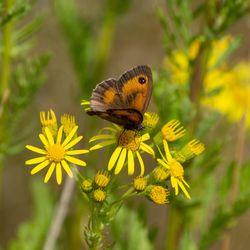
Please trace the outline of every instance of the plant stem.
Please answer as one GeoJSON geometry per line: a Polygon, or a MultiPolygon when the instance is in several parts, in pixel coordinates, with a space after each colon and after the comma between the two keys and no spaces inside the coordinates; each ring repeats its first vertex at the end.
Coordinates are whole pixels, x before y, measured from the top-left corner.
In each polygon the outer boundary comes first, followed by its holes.
{"type": "Polygon", "coordinates": [[[167,250],[169,249],[174,250],[178,249],[178,245],[179,235],[181,227],[181,216],[177,207],[172,206],[170,212],[170,214],[169,219],[170,219],[167,232],[166,240],[165,245],[165,249],[167,250]]]}
{"type": "MultiPolygon", "coordinates": [[[[1,78],[0,93],[1,99],[2,101],[5,94],[5,93],[9,88],[10,68],[11,64],[11,60],[12,40],[12,35],[13,21],[11,20],[5,24],[2,29],[3,48],[2,55],[2,65],[1,78]]],[[[4,3],[4,15],[6,16],[8,15],[10,10],[14,4],[14,0],[6,0],[4,3]]]]}

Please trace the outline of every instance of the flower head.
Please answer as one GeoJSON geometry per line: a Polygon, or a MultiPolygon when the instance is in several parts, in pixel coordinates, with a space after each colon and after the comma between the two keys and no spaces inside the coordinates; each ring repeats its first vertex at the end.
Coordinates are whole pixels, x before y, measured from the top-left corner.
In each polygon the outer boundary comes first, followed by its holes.
{"type": "Polygon", "coordinates": [[[95,182],[98,187],[103,188],[107,186],[110,181],[110,174],[106,171],[99,171],[95,176],[95,182]]]}
{"type": "Polygon", "coordinates": [[[135,178],[133,184],[134,187],[136,191],[142,191],[146,188],[147,184],[147,180],[146,178],[142,176],[139,176],[135,178]]]}
{"type": "Polygon", "coordinates": [[[93,189],[92,182],[92,180],[88,179],[86,179],[82,181],[81,186],[81,187],[83,191],[88,193],[89,192],[93,189]]]}
{"type": "Polygon", "coordinates": [[[157,159],[157,160],[164,168],[166,172],[170,178],[171,184],[172,186],[175,190],[175,195],[178,195],[179,191],[179,186],[183,192],[188,199],[190,199],[190,195],[186,189],[187,186],[189,189],[189,186],[185,180],[184,179],[184,170],[182,165],[175,159],[171,156],[167,142],[164,139],[163,141],[164,149],[166,157],[164,156],[163,155],[163,159],[157,159]]]}
{"type": "Polygon", "coordinates": [[[75,117],[73,115],[65,114],[61,116],[61,123],[63,126],[64,132],[66,135],[67,136],[72,130],[76,125],[75,121],[75,117]]]}
{"type": "Polygon", "coordinates": [[[42,131],[44,135],[45,133],[45,128],[47,127],[49,128],[51,132],[53,137],[55,137],[57,133],[58,129],[57,125],[57,121],[56,116],[53,110],[51,109],[50,109],[47,114],[47,116],[46,118],[46,113],[42,111],[41,113],[40,111],[40,120],[42,127],[42,131]]]}
{"type": "Polygon", "coordinates": [[[116,125],[113,127],[109,127],[102,130],[101,129],[101,133],[91,138],[89,142],[100,140],[102,141],[90,148],[90,150],[94,150],[99,149],[112,144],[116,144],[117,146],[110,158],[108,165],[108,170],[110,171],[115,168],[114,174],[119,174],[125,164],[127,159],[128,165],[128,174],[131,175],[134,173],[134,160],[135,156],[138,160],[141,168],[140,176],[144,174],[144,163],[141,156],[141,150],[153,156],[154,158],[154,152],[152,148],[144,142],[148,140],[150,137],[148,133],[141,135],[136,131],[124,129],[116,125]]]}
{"type": "Polygon", "coordinates": [[[75,126],[62,142],[63,132],[63,125],[59,129],[55,140],[49,127],[45,127],[44,132],[46,134],[40,134],[39,137],[44,147],[45,148],[40,148],[30,145],[26,145],[26,148],[43,156],[30,159],[24,163],[28,165],[33,165],[38,164],[31,171],[31,175],[35,174],[45,168],[48,167],[47,173],[44,179],[44,182],[47,183],[51,176],[55,169],[56,171],[56,179],[58,184],[61,184],[62,180],[62,170],[63,168],[68,175],[72,178],[73,174],[68,163],[72,163],[80,166],[84,166],[87,164],[81,160],[72,156],[77,155],[84,154],[88,152],[88,150],[72,150],[72,147],[76,145],[83,137],[81,136],[74,137],[76,134],[78,127],[79,126],[75,126]]]}
{"type": "Polygon", "coordinates": [[[93,191],[93,196],[94,200],[98,202],[102,202],[105,201],[105,200],[107,196],[107,194],[104,190],[100,189],[97,189],[93,191]]]}
{"type": "Polygon", "coordinates": [[[155,128],[155,127],[157,124],[159,120],[159,117],[157,113],[151,112],[146,112],[144,115],[143,122],[143,126],[151,128],[155,128]]]}
{"type": "Polygon", "coordinates": [[[169,191],[165,188],[159,185],[152,185],[147,188],[147,190],[148,196],[150,200],[151,200],[155,203],[160,205],[168,203],[169,201],[168,202],[169,191]]]}
{"type": "Polygon", "coordinates": [[[177,120],[171,120],[163,126],[161,130],[163,138],[166,140],[171,142],[177,140],[185,135],[185,131],[184,127],[180,126],[180,122],[177,120]]]}

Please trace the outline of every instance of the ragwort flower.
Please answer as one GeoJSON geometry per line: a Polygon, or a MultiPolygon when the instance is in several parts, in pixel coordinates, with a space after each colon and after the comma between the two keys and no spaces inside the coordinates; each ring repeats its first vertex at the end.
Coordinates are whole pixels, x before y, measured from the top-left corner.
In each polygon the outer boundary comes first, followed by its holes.
{"type": "Polygon", "coordinates": [[[157,159],[157,160],[161,166],[162,165],[165,168],[166,172],[170,178],[171,184],[172,186],[175,190],[175,195],[178,195],[179,191],[179,186],[180,188],[188,199],[190,199],[190,196],[186,188],[186,187],[190,188],[189,187],[188,183],[184,180],[184,170],[182,165],[177,160],[173,158],[169,150],[169,148],[167,143],[164,139],[163,141],[164,149],[166,157],[162,156],[163,159],[157,159]]]}
{"type": "Polygon", "coordinates": [[[128,175],[132,175],[134,172],[134,167],[135,165],[134,160],[135,156],[138,160],[141,168],[140,175],[142,176],[144,173],[144,163],[141,156],[141,150],[153,156],[154,158],[154,152],[152,148],[144,142],[150,139],[150,137],[148,133],[141,135],[136,131],[124,129],[114,124],[114,127],[110,127],[102,129],[101,133],[91,138],[89,142],[100,141],[97,144],[90,148],[90,150],[94,150],[102,148],[109,145],[116,144],[117,146],[110,158],[108,165],[108,170],[110,171],[115,168],[114,174],[119,174],[125,164],[127,159],[128,165],[128,175]],[[104,133],[108,131],[110,133],[104,133]]]}
{"type": "Polygon", "coordinates": [[[40,148],[30,145],[26,145],[26,148],[43,156],[30,159],[24,163],[28,165],[33,165],[37,164],[31,171],[31,175],[35,174],[48,166],[48,170],[45,176],[44,181],[46,183],[48,182],[55,169],[56,171],[56,179],[58,184],[61,184],[62,180],[62,169],[64,169],[68,176],[72,177],[73,174],[68,163],[72,163],[80,166],[84,166],[87,164],[81,160],[74,157],[74,155],[79,155],[84,154],[88,152],[88,150],[72,150],[71,148],[77,144],[83,137],[79,136],[75,137],[76,131],[77,133],[78,126],[75,126],[62,142],[63,132],[63,125],[59,129],[55,140],[50,129],[47,127],[44,128],[44,134],[39,134],[39,137],[45,148],[40,148]]]}

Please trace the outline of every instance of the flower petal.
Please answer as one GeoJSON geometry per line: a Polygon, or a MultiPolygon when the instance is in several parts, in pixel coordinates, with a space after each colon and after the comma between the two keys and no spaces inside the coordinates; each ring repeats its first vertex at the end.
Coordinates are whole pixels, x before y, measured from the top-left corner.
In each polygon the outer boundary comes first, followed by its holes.
{"type": "Polygon", "coordinates": [[[182,181],[188,188],[190,188],[189,184],[182,178],[181,182],[182,181]]]}
{"type": "Polygon", "coordinates": [[[62,135],[63,131],[63,126],[61,126],[58,131],[56,143],[59,144],[61,144],[62,135]]]}
{"type": "Polygon", "coordinates": [[[153,149],[148,145],[142,142],[141,141],[140,148],[140,149],[147,153],[153,155],[151,156],[155,157],[155,154],[153,149]]]}
{"type": "Polygon", "coordinates": [[[104,140],[111,139],[115,139],[115,136],[112,134],[101,134],[97,135],[93,137],[88,141],[91,142],[98,140],[104,140]]]}
{"type": "Polygon", "coordinates": [[[78,128],[78,126],[75,126],[68,135],[65,139],[62,144],[63,147],[67,145],[71,140],[75,134],[78,128]]]}
{"type": "Polygon", "coordinates": [[[171,176],[171,180],[170,178],[171,182],[172,187],[175,189],[175,195],[178,195],[179,192],[178,185],[177,181],[175,177],[171,176]]]}
{"type": "Polygon", "coordinates": [[[143,176],[144,174],[144,169],[145,171],[144,167],[144,163],[139,152],[137,150],[136,153],[138,160],[140,164],[141,169],[140,176],[143,176]]]}
{"type": "Polygon", "coordinates": [[[83,150],[71,150],[66,152],[67,155],[76,155],[85,154],[89,152],[89,150],[85,150],[81,149],[83,150]]]}
{"type": "Polygon", "coordinates": [[[119,157],[115,170],[115,172],[114,172],[116,175],[120,173],[121,170],[124,165],[127,153],[127,149],[125,148],[123,148],[119,157]]]}
{"type": "Polygon", "coordinates": [[[62,172],[61,165],[62,164],[58,163],[56,165],[56,179],[58,184],[60,185],[62,181],[62,172]]]}
{"type": "Polygon", "coordinates": [[[44,161],[43,162],[39,164],[31,170],[31,175],[35,174],[44,168],[49,165],[50,161],[48,160],[44,161]]]}
{"type": "Polygon", "coordinates": [[[168,144],[166,140],[163,140],[163,143],[165,152],[167,159],[167,161],[169,161],[173,158],[172,157],[169,150],[168,144]]]}
{"type": "Polygon", "coordinates": [[[178,184],[185,195],[188,199],[192,199],[191,198],[188,192],[183,184],[180,180],[177,180],[178,184]]]}
{"type": "Polygon", "coordinates": [[[65,146],[64,147],[65,151],[66,150],[73,147],[75,145],[81,140],[82,140],[83,136],[79,136],[77,137],[70,142],[65,146]]]}
{"type": "Polygon", "coordinates": [[[41,156],[43,157],[38,157],[30,159],[26,161],[25,162],[26,165],[31,165],[40,163],[46,160],[48,158],[45,156],[41,156]]]}
{"type": "Polygon", "coordinates": [[[170,169],[169,165],[164,161],[163,160],[158,158],[157,161],[157,162],[168,169],[170,169]]]}
{"type": "Polygon", "coordinates": [[[115,143],[117,141],[115,140],[111,140],[107,141],[104,141],[97,144],[89,149],[90,151],[99,149],[104,147],[115,143]]]}
{"type": "Polygon", "coordinates": [[[77,158],[66,155],[65,154],[65,159],[71,163],[81,166],[86,166],[86,163],[83,161],[77,158]]]}
{"type": "Polygon", "coordinates": [[[55,168],[56,165],[53,161],[49,168],[44,179],[44,182],[47,183],[51,176],[55,168]]]}
{"type": "Polygon", "coordinates": [[[134,173],[134,156],[131,150],[128,150],[128,175],[133,175],[134,173]]]}
{"type": "Polygon", "coordinates": [[[65,160],[62,160],[61,163],[65,171],[68,175],[68,176],[73,177],[73,174],[68,164],[65,160]]]}
{"type": "Polygon", "coordinates": [[[141,140],[142,142],[150,139],[150,137],[149,133],[146,133],[141,136],[141,140]]]}
{"type": "Polygon", "coordinates": [[[118,146],[114,151],[111,156],[108,164],[108,169],[109,171],[112,170],[112,169],[114,166],[119,156],[122,149],[122,147],[118,146]]]}
{"type": "Polygon", "coordinates": [[[46,155],[47,153],[47,151],[43,149],[41,149],[37,147],[30,145],[26,145],[26,148],[32,151],[37,153],[46,155]]]}
{"type": "Polygon", "coordinates": [[[41,141],[44,145],[46,147],[50,146],[49,145],[49,142],[48,141],[44,135],[45,134],[39,134],[39,137],[41,141]]]}
{"type": "Polygon", "coordinates": [[[45,133],[49,143],[49,145],[54,145],[54,139],[50,130],[48,127],[45,127],[45,133]]]}

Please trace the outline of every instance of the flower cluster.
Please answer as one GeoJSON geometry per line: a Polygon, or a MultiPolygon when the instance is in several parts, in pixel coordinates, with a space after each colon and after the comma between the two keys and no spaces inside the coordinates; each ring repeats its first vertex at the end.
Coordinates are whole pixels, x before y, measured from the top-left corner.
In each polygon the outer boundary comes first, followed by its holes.
{"type": "Polygon", "coordinates": [[[83,177],[79,172],[77,176],[80,182],[81,190],[90,199],[96,202],[101,203],[106,200],[111,188],[111,180],[120,173],[126,167],[128,175],[133,175],[136,170],[136,166],[139,165],[139,175],[136,177],[131,185],[132,191],[131,195],[143,195],[152,201],[157,204],[164,204],[169,202],[169,197],[173,188],[175,195],[179,194],[180,189],[189,200],[190,196],[188,191],[189,185],[184,178],[185,172],[183,164],[192,158],[202,153],[205,147],[202,143],[195,139],[191,140],[179,150],[170,150],[170,144],[180,139],[185,135],[186,131],[178,120],[172,120],[162,126],[154,137],[154,143],[150,142],[151,132],[158,125],[159,117],[156,113],[146,113],[143,125],[146,129],[142,132],[141,131],[129,130],[114,124],[110,127],[106,127],[100,130],[100,132],[89,140],[90,146],[89,150],[75,150],[71,149],[83,138],[76,135],[78,127],[73,116],[65,115],[61,116],[61,124],[58,129],[57,119],[54,113],[51,109],[47,115],[42,111],[40,117],[42,128],[42,133],[38,135],[43,145],[42,149],[27,144],[26,148],[43,156],[41,156],[26,161],[27,165],[37,165],[31,170],[31,174],[35,174],[46,167],[48,168],[44,181],[47,183],[55,169],[56,171],[56,180],[59,185],[62,181],[62,168],[71,178],[73,175],[70,164],[85,166],[85,162],[74,157],[75,156],[102,149],[108,146],[114,146],[113,152],[110,155],[105,169],[98,171],[96,175],[92,179],[83,177]],[[152,160],[145,162],[143,154],[147,154],[152,160]],[[148,171],[150,165],[154,165],[154,161],[156,166],[152,171],[148,171]],[[172,188],[168,189],[168,182],[170,182],[172,188]],[[165,149],[163,153],[161,148],[165,149]]]}

